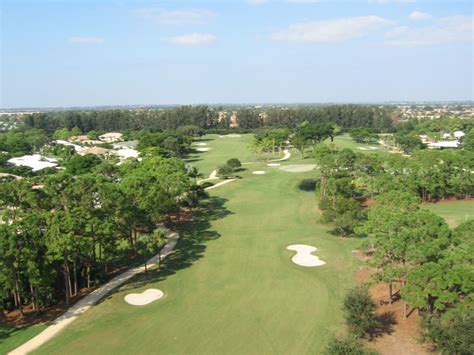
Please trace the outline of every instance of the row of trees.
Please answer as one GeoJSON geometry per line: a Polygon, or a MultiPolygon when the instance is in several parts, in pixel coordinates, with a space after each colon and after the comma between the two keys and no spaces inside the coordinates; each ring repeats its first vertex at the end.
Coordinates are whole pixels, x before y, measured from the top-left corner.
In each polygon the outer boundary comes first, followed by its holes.
{"type": "Polygon", "coordinates": [[[156,156],[146,157],[140,162],[133,160],[127,161],[119,167],[88,156],[83,157],[75,155],[75,160],[66,164],[66,170],[46,176],[41,184],[34,186],[29,179],[17,180],[5,178],[0,185],[0,200],[4,206],[0,228],[0,307],[9,310],[16,307],[21,311],[24,306],[31,305],[35,310],[63,299],[67,302],[82,288],[99,284],[107,278],[107,273],[119,264],[130,262],[132,256],[146,258],[164,246],[164,233],[156,229],[159,223],[178,217],[183,206],[195,206],[206,193],[192,181],[190,173],[181,159],[156,156]]]}
{"type": "MultiPolygon", "coordinates": [[[[230,124],[230,111],[223,115],[219,113],[225,110],[221,107],[211,108],[207,106],[182,106],[177,108],[159,109],[134,109],[92,110],[53,112],[32,114],[25,117],[24,122],[27,127],[42,129],[48,132],[53,132],[59,128],[65,128],[72,129],[76,127],[83,132],[96,131],[100,132],[150,129],[175,130],[179,127],[192,125],[202,129],[228,129],[230,124]]],[[[392,130],[392,109],[388,107],[382,107],[370,105],[330,105],[328,106],[316,106],[281,108],[238,108],[236,112],[239,128],[244,129],[254,129],[262,127],[275,127],[294,128],[306,121],[333,123],[346,129],[361,127],[370,128],[377,132],[392,130]]]]}
{"type": "Polygon", "coordinates": [[[474,178],[472,172],[474,157],[472,152],[466,150],[434,151],[418,151],[409,158],[396,155],[356,154],[348,149],[340,150],[330,146],[320,145],[313,150],[322,174],[317,187],[320,207],[323,211],[323,220],[332,225],[336,234],[366,236],[364,243],[365,250],[371,256],[370,263],[376,269],[375,279],[386,283],[388,288],[388,301],[392,303],[395,285],[399,285],[399,292],[404,303],[403,312],[406,317],[408,307],[417,308],[422,315],[427,338],[448,353],[471,353],[473,348],[472,338],[468,335],[473,323],[474,274],[472,253],[474,249],[474,221],[468,221],[452,231],[441,217],[425,209],[420,208],[420,202],[434,201],[451,196],[462,198],[470,197],[474,191],[474,178]],[[367,198],[374,198],[374,205],[364,209],[363,204],[367,198]]]}

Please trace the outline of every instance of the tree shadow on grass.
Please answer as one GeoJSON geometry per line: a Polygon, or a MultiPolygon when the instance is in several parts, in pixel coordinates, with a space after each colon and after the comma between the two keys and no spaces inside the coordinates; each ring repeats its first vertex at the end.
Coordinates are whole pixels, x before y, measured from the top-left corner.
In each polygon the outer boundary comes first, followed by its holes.
{"type": "Polygon", "coordinates": [[[206,247],[206,242],[219,238],[220,234],[216,231],[211,229],[211,221],[219,220],[233,213],[226,209],[224,205],[227,200],[223,198],[213,196],[202,203],[200,210],[195,212],[192,220],[185,222],[179,226],[179,231],[180,237],[174,251],[163,260],[160,267],[149,270],[147,275],[141,273],[135,276],[128,282],[119,289],[122,291],[137,288],[147,284],[161,281],[181,270],[191,266],[196,261],[203,257],[206,247]]]}

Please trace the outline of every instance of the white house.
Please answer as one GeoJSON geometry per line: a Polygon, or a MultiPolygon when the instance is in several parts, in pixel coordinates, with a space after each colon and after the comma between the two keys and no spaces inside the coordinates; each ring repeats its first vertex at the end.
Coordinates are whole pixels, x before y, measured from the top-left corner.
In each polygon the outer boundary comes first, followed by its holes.
{"type": "Polygon", "coordinates": [[[427,144],[428,148],[434,149],[453,148],[458,148],[460,145],[461,144],[457,141],[437,141],[439,142],[434,142],[427,144]]]}

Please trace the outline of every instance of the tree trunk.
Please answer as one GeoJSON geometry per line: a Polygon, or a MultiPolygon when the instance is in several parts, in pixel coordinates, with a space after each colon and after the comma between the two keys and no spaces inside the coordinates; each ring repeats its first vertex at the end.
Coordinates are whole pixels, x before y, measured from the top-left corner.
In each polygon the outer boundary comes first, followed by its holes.
{"type": "Polygon", "coordinates": [[[393,302],[393,287],[392,282],[389,282],[389,303],[392,304],[393,302]]]}
{"type": "Polygon", "coordinates": [[[70,288],[69,269],[67,265],[67,260],[65,259],[64,261],[63,270],[65,286],[66,305],[69,305],[70,297],[70,288]]]}
{"type": "Polygon", "coordinates": [[[76,259],[74,259],[73,264],[73,270],[74,286],[74,292],[73,296],[76,296],[77,294],[77,272],[76,263],[76,259]]]}
{"type": "Polygon", "coordinates": [[[31,302],[32,309],[35,311],[37,310],[36,307],[35,296],[34,292],[34,288],[32,284],[30,283],[31,302]]]}

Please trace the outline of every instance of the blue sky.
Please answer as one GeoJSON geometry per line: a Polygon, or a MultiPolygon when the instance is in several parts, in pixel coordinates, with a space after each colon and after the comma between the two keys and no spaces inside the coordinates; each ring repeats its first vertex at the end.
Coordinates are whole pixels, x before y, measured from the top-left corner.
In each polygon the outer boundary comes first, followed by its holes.
{"type": "Polygon", "coordinates": [[[0,108],[148,104],[244,103],[286,102],[363,102],[409,100],[473,100],[473,3],[468,0],[431,1],[415,0],[319,0],[133,1],[73,0],[1,0],[1,85],[0,108]]]}

